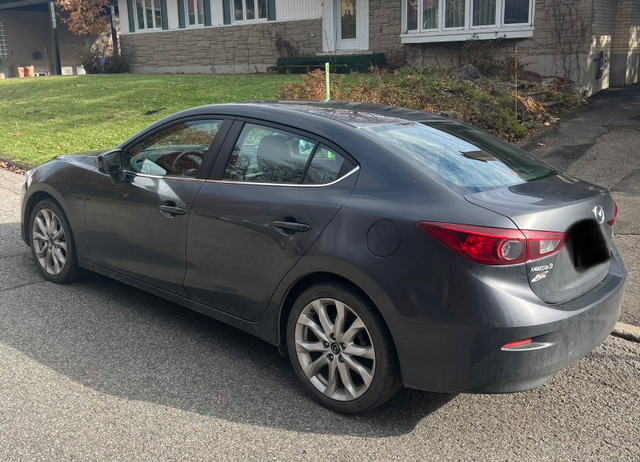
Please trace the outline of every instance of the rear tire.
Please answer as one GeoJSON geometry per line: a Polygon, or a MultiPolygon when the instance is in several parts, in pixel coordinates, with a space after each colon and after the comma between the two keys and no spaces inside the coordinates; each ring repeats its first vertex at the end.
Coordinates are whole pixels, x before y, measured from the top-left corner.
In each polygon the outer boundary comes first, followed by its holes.
{"type": "Polygon", "coordinates": [[[324,406],[340,413],[353,414],[367,411],[386,403],[401,387],[401,377],[395,349],[386,325],[377,311],[366,298],[346,285],[334,283],[322,283],[311,287],[303,292],[295,302],[289,316],[287,326],[287,348],[293,368],[298,378],[313,397],[324,406]]]}
{"type": "Polygon", "coordinates": [[[29,224],[29,236],[32,254],[40,272],[46,280],[56,283],[66,283],[75,280],[80,274],[72,231],[66,216],[57,203],[50,199],[44,199],[36,204],[31,214],[29,224]]]}

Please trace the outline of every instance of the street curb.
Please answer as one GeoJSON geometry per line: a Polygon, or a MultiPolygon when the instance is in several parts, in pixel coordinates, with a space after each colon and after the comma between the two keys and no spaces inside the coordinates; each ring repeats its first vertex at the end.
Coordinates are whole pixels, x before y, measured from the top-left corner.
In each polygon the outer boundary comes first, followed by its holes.
{"type": "Polygon", "coordinates": [[[640,327],[618,322],[616,325],[611,335],[631,341],[635,342],[640,343],[640,327]]]}
{"type": "Polygon", "coordinates": [[[12,171],[15,173],[23,174],[25,172],[33,168],[34,167],[18,161],[14,161],[0,156],[0,164],[4,164],[6,166],[6,170],[12,171]]]}

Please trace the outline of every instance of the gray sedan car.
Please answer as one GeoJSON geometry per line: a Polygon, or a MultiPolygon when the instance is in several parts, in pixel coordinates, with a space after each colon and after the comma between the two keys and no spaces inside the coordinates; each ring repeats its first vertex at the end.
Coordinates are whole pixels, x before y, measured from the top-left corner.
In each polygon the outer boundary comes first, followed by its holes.
{"type": "Polygon", "coordinates": [[[203,106],[178,113],[151,125],[110,151],[61,156],[27,173],[22,202],[22,233],[44,278],[57,284],[75,279],[82,270],[94,271],[140,288],[260,337],[289,356],[296,374],[310,395],[327,407],[343,413],[363,412],[388,401],[401,386],[430,391],[496,393],[524,391],[543,385],[554,373],[591,351],[607,337],[618,319],[626,273],[611,236],[618,209],[607,190],[568,176],[523,151],[469,125],[430,114],[392,107],[341,102],[284,101],[203,106]]]}

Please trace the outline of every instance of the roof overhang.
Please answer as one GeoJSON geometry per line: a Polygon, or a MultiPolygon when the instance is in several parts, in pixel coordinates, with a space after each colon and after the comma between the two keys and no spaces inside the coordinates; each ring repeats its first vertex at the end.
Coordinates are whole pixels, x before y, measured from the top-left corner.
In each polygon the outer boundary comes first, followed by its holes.
{"type": "Polygon", "coordinates": [[[45,12],[49,11],[49,0],[0,0],[0,10],[27,11],[41,11],[45,12]]]}

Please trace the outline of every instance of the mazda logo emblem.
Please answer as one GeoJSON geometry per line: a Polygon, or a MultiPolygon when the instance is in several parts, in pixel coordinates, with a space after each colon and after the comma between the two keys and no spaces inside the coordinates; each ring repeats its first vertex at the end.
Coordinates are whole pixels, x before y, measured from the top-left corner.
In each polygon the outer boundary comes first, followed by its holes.
{"type": "Polygon", "coordinates": [[[600,205],[596,205],[592,210],[598,224],[602,224],[604,222],[605,216],[604,210],[602,206],[600,205]]]}

